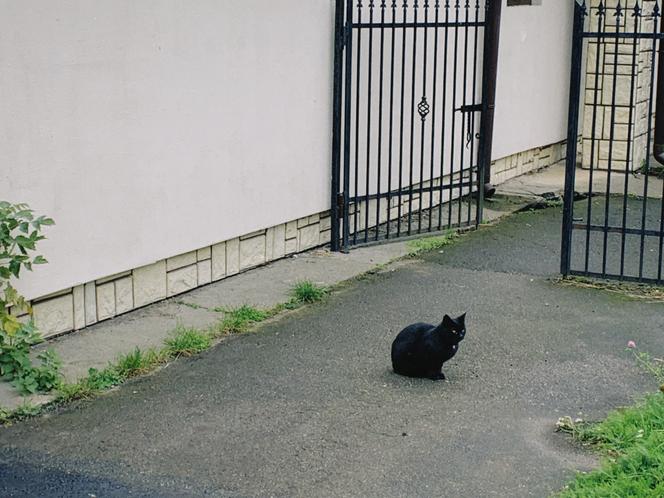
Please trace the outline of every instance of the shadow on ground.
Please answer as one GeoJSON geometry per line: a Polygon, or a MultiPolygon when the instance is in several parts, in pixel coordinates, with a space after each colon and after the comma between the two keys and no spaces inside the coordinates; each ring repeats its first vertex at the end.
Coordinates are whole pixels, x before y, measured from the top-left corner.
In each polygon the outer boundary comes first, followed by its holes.
{"type": "Polygon", "coordinates": [[[87,496],[75,492],[102,493],[107,482],[136,494],[240,496],[359,496],[542,497],[560,488],[576,469],[589,469],[595,461],[553,430],[558,416],[567,415],[596,419],[656,386],[636,368],[624,350],[627,339],[656,352],[664,348],[662,307],[592,290],[559,286],[542,277],[556,273],[560,222],[558,209],[520,214],[501,224],[463,237],[459,243],[414,261],[399,264],[376,276],[353,284],[323,303],[264,326],[258,333],[233,338],[195,359],[179,361],[153,376],[138,379],[95,401],[71,406],[56,414],[0,430],[0,494],[20,496],[35,488],[35,480],[76,471],[74,494],[68,494],[67,480],[56,480],[41,496],[87,496]],[[468,310],[468,333],[459,353],[445,369],[449,382],[407,379],[391,374],[389,360],[390,341],[402,327],[416,320],[437,321],[446,313],[460,313],[468,310]]]}

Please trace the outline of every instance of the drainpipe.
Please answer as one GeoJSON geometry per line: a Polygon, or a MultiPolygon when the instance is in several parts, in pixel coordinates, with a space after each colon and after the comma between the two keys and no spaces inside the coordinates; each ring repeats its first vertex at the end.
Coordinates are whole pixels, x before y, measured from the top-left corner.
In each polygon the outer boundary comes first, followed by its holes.
{"type": "MultiPolygon", "coordinates": [[[[490,0],[487,15],[487,20],[484,42],[483,83],[482,85],[483,109],[480,126],[481,148],[479,160],[483,166],[484,176],[480,181],[484,188],[484,196],[491,197],[496,189],[490,184],[491,178],[491,162],[495,108],[496,85],[498,62],[501,14],[503,0],[490,0]]],[[[483,206],[479,206],[480,215],[483,206]]]]}

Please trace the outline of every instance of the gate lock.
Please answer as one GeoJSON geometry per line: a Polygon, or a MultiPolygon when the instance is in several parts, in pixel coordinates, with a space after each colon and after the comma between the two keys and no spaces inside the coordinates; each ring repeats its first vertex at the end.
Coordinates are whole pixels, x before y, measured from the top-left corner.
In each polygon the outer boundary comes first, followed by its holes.
{"type": "MultiPolygon", "coordinates": [[[[477,104],[467,104],[462,106],[454,110],[464,113],[468,113],[481,112],[483,109],[483,103],[477,104]]],[[[466,148],[468,148],[471,142],[473,137],[472,132],[471,119],[469,119],[467,124],[466,143],[466,148]]],[[[475,136],[476,140],[480,138],[480,135],[478,132],[475,136]]]]}

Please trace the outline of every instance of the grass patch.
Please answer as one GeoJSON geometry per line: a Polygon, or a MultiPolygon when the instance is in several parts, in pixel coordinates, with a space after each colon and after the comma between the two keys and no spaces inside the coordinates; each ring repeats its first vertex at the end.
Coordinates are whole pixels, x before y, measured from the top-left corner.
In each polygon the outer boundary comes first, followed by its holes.
{"type": "Polygon", "coordinates": [[[610,292],[634,299],[664,302],[664,288],[643,284],[636,284],[621,282],[615,282],[599,280],[595,280],[590,278],[577,276],[572,276],[561,278],[554,280],[561,285],[601,290],[610,292]]]}
{"type": "Polygon", "coordinates": [[[601,469],[585,474],[578,474],[575,480],[558,495],[561,498],[621,497],[634,496],[646,498],[664,496],[664,395],[654,394],[646,397],[643,401],[632,407],[612,412],[604,421],[596,424],[569,424],[562,429],[573,434],[576,439],[599,450],[603,456],[601,469]]]}
{"type": "Polygon", "coordinates": [[[303,280],[296,283],[291,290],[291,297],[290,304],[309,304],[321,301],[329,292],[328,288],[317,284],[309,280],[303,280]]]}
{"type": "Polygon", "coordinates": [[[244,305],[237,308],[218,308],[218,310],[224,312],[224,317],[213,327],[212,331],[213,335],[218,336],[247,332],[251,325],[265,320],[277,312],[261,310],[249,305],[244,305]]]}
{"type": "Polygon", "coordinates": [[[210,348],[212,344],[212,338],[210,334],[191,327],[178,326],[173,333],[172,336],[165,341],[166,346],[166,350],[170,356],[174,357],[181,356],[191,356],[201,352],[210,348]]]}
{"type": "Polygon", "coordinates": [[[456,231],[449,231],[443,235],[418,239],[409,242],[408,244],[410,256],[416,256],[424,252],[440,249],[453,243],[459,236],[456,231]]]}

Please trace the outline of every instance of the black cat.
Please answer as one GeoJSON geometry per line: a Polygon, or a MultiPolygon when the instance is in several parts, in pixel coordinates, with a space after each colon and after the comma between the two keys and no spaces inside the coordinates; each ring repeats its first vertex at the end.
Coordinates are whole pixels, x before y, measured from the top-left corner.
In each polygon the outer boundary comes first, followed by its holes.
{"type": "Polygon", "coordinates": [[[446,314],[441,324],[437,326],[423,323],[418,323],[408,326],[399,333],[393,342],[391,352],[392,364],[395,373],[410,377],[420,377],[435,380],[444,380],[445,376],[441,371],[443,363],[451,359],[457,352],[459,342],[465,337],[465,313],[454,320],[446,314]]]}

